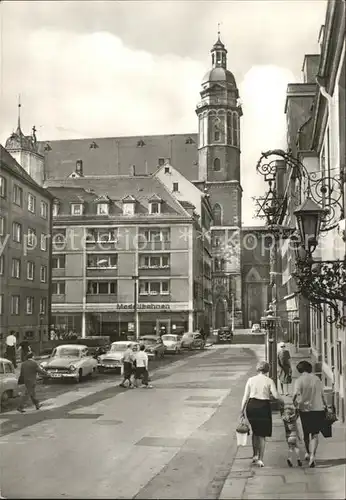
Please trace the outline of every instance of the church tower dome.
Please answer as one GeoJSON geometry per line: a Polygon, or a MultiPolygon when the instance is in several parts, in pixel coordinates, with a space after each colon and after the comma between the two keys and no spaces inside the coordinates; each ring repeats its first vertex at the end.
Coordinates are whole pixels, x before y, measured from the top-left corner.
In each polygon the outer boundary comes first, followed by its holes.
{"type": "Polygon", "coordinates": [[[42,185],[44,181],[44,157],[39,153],[35,125],[32,129],[32,135],[27,136],[22,132],[21,125],[21,104],[19,99],[18,106],[18,121],[16,129],[6,141],[5,148],[38,184],[42,185]]]}

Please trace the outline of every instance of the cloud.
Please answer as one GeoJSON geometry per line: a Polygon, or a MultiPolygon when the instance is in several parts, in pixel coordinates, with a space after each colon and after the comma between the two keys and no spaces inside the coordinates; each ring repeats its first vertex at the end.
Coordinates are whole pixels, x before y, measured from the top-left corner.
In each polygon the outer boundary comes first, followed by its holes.
{"type": "Polygon", "coordinates": [[[16,103],[19,92],[22,100],[22,122],[26,133],[34,123],[40,140],[127,135],[190,133],[197,131],[195,107],[199,99],[200,81],[210,65],[210,48],[215,39],[217,22],[223,18],[222,37],[228,49],[229,68],[235,73],[243,103],[242,134],[242,181],[244,190],[243,217],[245,223],[252,224],[253,207],[250,198],[262,189],[259,182],[253,182],[256,161],[262,149],[285,146],[285,126],[284,103],[287,82],[298,80],[300,67],[304,54],[315,51],[315,42],[325,11],[324,1],[256,2],[46,2],[8,2],[3,5],[2,87],[0,141],[4,142],[16,125],[16,103]]]}

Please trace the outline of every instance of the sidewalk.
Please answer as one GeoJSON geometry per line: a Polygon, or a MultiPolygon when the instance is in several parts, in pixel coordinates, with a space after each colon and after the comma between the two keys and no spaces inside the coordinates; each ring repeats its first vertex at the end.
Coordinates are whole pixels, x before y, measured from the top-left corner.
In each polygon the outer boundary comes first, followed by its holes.
{"type": "MultiPolygon", "coordinates": [[[[326,439],[320,434],[320,439],[315,469],[310,469],[305,461],[302,468],[298,467],[289,468],[286,462],[287,456],[287,447],[284,428],[279,413],[273,413],[273,436],[267,439],[266,448],[264,459],[265,467],[261,468],[251,464],[252,454],[251,437],[249,436],[247,447],[239,447],[228,476],[225,482],[219,498],[223,500],[228,499],[340,499],[346,499],[346,452],[345,448],[346,436],[346,425],[337,421],[333,426],[333,437],[326,439]]],[[[292,359],[293,379],[298,375],[295,368],[298,360],[310,358],[309,348],[301,349],[299,353],[295,353],[295,348],[289,344],[286,344],[290,351],[292,359]]],[[[300,444],[302,459],[304,456],[304,445],[300,444]]]]}

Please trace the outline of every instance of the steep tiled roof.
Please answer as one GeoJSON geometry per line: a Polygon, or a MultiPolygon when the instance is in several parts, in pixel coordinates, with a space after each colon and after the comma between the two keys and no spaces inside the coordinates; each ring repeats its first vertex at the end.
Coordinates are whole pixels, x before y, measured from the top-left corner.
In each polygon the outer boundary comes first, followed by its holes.
{"type": "Polygon", "coordinates": [[[46,175],[47,179],[65,178],[75,170],[76,163],[79,159],[83,161],[83,169],[84,175],[94,175],[96,171],[99,176],[112,175],[128,175],[132,164],[135,165],[136,174],[146,174],[154,172],[157,168],[159,158],[170,159],[170,163],[176,165],[189,180],[198,180],[197,149],[197,134],[179,134],[177,135],[163,135],[78,139],[43,142],[38,143],[40,153],[45,156],[46,175]],[[142,140],[144,145],[139,145],[142,140]]]}
{"type": "Polygon", "coordinates": [[[50,197],[49,193],[36,182],[19,164],[4,147],[0,143],[0,159],[1,169],[5,169],[12,173],[17,177],[27,184],[31,185],[37,190],[46,195],[44,196],[50,197]]]}
{"type": "Polygon", "coordinates": [[[107,196],[112,202],[114,215],[122,215],[122,200],[127,196],[133,196],[137,201],[136,211],[138,215],[143,214],[148,215],[149,201],[155,193],[163,201],[161,209],[162,218],[168,215],[174,215],[188,217],[187,213],[180,204],[156,177],[150,175],[148,176],[138,176],[132,177],[128,176],[94,177],[84,177],[73,179],[68,178],[62,181],[51,180],[44,183],[54,197],[61,201],[81,203],[83,200],[87,203],[93,203],[102,195],[107,196]]]}

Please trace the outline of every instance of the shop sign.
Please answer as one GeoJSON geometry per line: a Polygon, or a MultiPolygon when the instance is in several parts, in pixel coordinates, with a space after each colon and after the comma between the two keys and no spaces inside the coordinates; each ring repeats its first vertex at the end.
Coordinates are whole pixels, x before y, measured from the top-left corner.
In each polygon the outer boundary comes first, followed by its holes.
{"type": "MultiPolygon", "coordinates": [[[[148,311],[161,310],[173,311],[182,310],[188,310],[188,303],[137,303],[137,310],[139,311],[144,310],[148,311]]],[[[118,303],[114,305],[117,310],[134,310],[134,303],[118,303]]]]}

